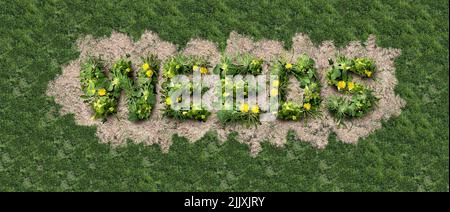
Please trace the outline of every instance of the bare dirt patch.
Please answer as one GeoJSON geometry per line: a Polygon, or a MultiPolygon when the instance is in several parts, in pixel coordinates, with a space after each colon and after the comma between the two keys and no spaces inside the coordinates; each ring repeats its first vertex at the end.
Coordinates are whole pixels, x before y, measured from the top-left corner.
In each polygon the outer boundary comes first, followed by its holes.
{"type": "MultiPolygon", "coordinates": [[[[264,122],[256,128],[249,128],[239,125],[221,126],[218,122],[217,117],[213,114],[206,123],[194,121],[186,121],[182,122],[162,117],[161,111],[163,104],[157,103],[150,120],[141,122],[130,122],[127,118],[128,111],[123,97],[120,101],[119,112],[115,117],[111,117],[104,123],[91,119],[92,112],[89,106],[83,102],[80,97],[82,93],[79,81],[79,73],[82,62],[89,56],[101,56],[109,67],[116,60],[129,54],[135,68],[140,64],[140,57],[153,53],[163,60],[178,53],[175,45],[162,40],[154,33],[146,31],[138,42],[134,43],[127,35],[115,32],[109,37],[95,39],[91,36],[87,36],[77,42],[80,53],[80,57],[63,67],[63,72],[48,85],[47,95],[54,97],[56,103],[62,105],[61,114],[74,113],[77,124],[84,125],[97,125],[97,135],[101,141],[117,145],[124,144],[129,138],[137,143],[159,144],[164,153],[168,151],[171,144],[172,135],[177,134],[185,137],[193,142],[201,138],[209,131],[215,131],[222,141],[226,140],[227,135],[233,131],[238,133],[240,141],[249,145],[251,155],[256,155],[261,149],[260,143],[266,140],[277,146],[283,146],[285,142],[288,131],[292,129],[300,140],[308,142],[319,148],[323,148],[327,144],[329,133],[335,132],[339,140],[348,143],[355,143],[381,127],[381,121],[399,115],[406,102],[394,93],[394,89],[397,83],[395,75],[394,59],[401,54],[398,49],[389,49],[377,47],[374,36],[370,36],[366,43],[352,42],[347,46],[338,50],[331,41],[326,41],[317,46],[312,43],[308,36],[301,34],[294,36],[292,50],[286,51],[283,47],[283,42],[267,40],[255,41],[248,37],[232,32],[227,42],[226,55],[232,56],[238,53],[248,53],[261,58],[270,63],[277,57],[282,56],[292,61],[304,52],[315,60],[319,76],[323,87],[321,94],[324,99],[337,92],[326,84],[325,74],[329,67],[328,58],[335,59],[337,52],[349,57],[360,56],[365,56],[374,60],[378,68],[374,80],[364,80],[364,83],[374,89],[376,95],[381,98],[378,105],[373,111],[363,118],[347,121],[348,127],[338,126],[322,103],[323,118],[309,119],[306,126],[303,122],[288,122],[284,121],[264,122]]],[[[197,55],[207,58],[213,66],[219,62],[221,55],[216,44],[209,41],[198,39],[192,39],[180,53],[188,55],[197,55]]],[[[160,102],[160,86],[157,86],[158,96],[156,102],[160,102]]],[[[297,83],[291,85],[297,87],[297,83]]]]}

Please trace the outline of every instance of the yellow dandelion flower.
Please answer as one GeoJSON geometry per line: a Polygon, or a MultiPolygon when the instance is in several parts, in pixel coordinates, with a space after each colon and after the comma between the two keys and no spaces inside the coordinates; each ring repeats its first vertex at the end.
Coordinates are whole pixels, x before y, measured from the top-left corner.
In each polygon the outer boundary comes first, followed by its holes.
{"type": "Polygon", "coordinates": [[[347,86],[348,88],[348,90],[350,90],[354,89],[354,85],[355,87],[354,82],[348,82],[347,86]]]}
{"type": "Polygon", "coordinates": [[[366,73],[367,77],[371,77],[372,76],[372,72],[367,70],[365,70],[365,75],[366,73]]]}
{"type": "Polygon", "coordinates": [[[346,86],[346,82],[344,81],[339,81],[337,86],[339,90],[344,89],[346,86]]]}
{"type": "Polygon", "coordinates": [[[274,80],[272,84],[272,86],[277,87],[278,87],[280,83],[279,84],[279,80],[274,80]]]}
{"type": "Polygon", "coordinates": [[[253,106],[251,111],[256,114],[259,113],[259,106],[257,105],[255,105],[253,106]]]}
{"type": "Polygon", "coordinates": [[[98,94],[101,96],[102,96],[106,95],[107,91],[105,90],[107,89],[101,88],[98,90],[98,94]]]}
{"type": "Polygon", "coordinates": [[[171,105],[172,103],[172,101],[170,97],[167,97],[165,101],[166,105],[171,105]]]}
{"type": "Polygon", "coordinates": [[[311,104],[309,103],[305,103],[304,105],[303,103],[303,108],[308,111],[311,109],[311,104]]]}
{"type": "Polygon", "coordinates": [[[287,63],[285,66],[286,69],[288,70],[292,69],[293,65],[291,63],[287,63]]]}
{"type": "Polygon", "coordinates": [[[272,89],[271,92],[271,96],[277,96],[278,94],[278,89],[272,89]]]}
{"type": "Polygon", "coordinates": [[[203,74],[207,74],[208,73],[208,69],[205,67],[201,67],[200,69],[200,73],[203,74]]]}
{"type": "Polygon", "coordinates": [[[241,105],[240,110],[242,112],[247,113],[249,110],[249,105],[246,103],[245,103],[241,105]]]}
{"type": "Polygon", "coordinates": [[[143,70],[148,70],[150,67],[148,63],[144,63],[142,66],[143,70]]]}
{"type": "Polygon", "coordinates": [[[180,67],[180,65],[176,65],[176,67],[174,68],[179,69],[180,67]]]}
{"type": "Polygon", "coordinates": [[[154,72],[150,69],[146,71],[146,76],[150,78],[151,76],[152,78],[153,73],[154,72]]]}
{"type": "Polygon", "coordinates": [[[193,66],[193,71],[196,71],[200,68],[196,65],[193,66]]]}

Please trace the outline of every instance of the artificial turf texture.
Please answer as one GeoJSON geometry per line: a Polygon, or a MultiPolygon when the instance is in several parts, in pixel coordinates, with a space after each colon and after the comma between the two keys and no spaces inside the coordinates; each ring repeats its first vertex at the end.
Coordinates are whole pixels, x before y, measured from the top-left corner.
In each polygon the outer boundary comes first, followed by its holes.
{"type": "Polygon", "coordinates": [[[449,71],[449,20],[449,2],[444,0],[425,1],[334,1],[322,0],[310,2],[286,1],[194,1],[80,1],[27,1],[1,0],[0,5],[0,154],[0,191],[449,191],[449,71]],[[162,154],[158,146],[147,146],[130,143],[123,147],[113,148],[107,144],[101,144],[95,134],[95,127],[76,126],[73,115],[59,116],[59,106],[45,94],[48,82],[61,72],[61,66],[78,57],[75,41],[85,35],[106,36],[114,30],[127,33],[137,40],[146,29],[156,32],[165,40],[178,44],[182,48],[190,38],[200,37],[219,43],[223,50],[228,35],[233,30],[260,39],[264,38],[285,41],[287,49],[295,32],[307,33],[316,44],[326,40],[334,40],[337,46],[342,46],[353,40],[366,40],[369,34],[376,34],[379,46],[401,48],[402,54],[396,61],[396,74],[399,81],[396,91],[407,103],[400,116],[383,123],[383,127],[355,145],[343,144],[330,135],[330,144],[323,150],[315,149],[305,142],[296,142],[291,135],[285,148],[276,148],[264,143],[262,152],[255,158],[250,157],[248,147],[231,139],[220,146],[212,133],[192,145],[185,139],[175,136],[169,154],[162,154]]]}

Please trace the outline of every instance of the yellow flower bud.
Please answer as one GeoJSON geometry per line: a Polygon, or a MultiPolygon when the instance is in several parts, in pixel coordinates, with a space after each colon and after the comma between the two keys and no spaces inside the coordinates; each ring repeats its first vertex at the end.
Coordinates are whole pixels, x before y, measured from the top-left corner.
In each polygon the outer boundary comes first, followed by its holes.
{"type": "Polygon", "coordinates": [[[172,101],[170,97],[167,97],[165,101],[166,105],[171,105],[172,103],[172,101]]]}
{"type": "Polygon", "coordinates": [[[228,66],[226,63],[224,63],[221,68],[223,70],[227,70],[228,66]]]}
{"type": "Polygon", "coordinates": [[[146,76],[150,78],[151,76],[152,78],[153,72],[151,69],[146,71],[146,76]]]}
{"type": "Polygon", "coordinates": [[[347,86],[348,88],[348,90],[350,90],[354,89],[354,85],[355,86],[353,82],[348,82],[347,86]]]}

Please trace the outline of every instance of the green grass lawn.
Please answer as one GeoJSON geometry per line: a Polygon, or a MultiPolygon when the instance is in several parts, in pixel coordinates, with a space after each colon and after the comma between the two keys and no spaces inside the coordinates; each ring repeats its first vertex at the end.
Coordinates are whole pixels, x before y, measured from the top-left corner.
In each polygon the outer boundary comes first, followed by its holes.
{"type": "Polygon", "coordinates": [[[151,1],[87,1],[63,1],[1,0],[0,5],[0,154],[0,191],[449,191],[449,49],[449,13],[449,2],[444,0],[422,1],[361,1],[357,0],[337,1],[320,0],[312,2],[259,1],[201,1],[189,0],[173,2],[159,0],[151,1]],[[396,91],[408,103],[400,116],[384,123],[382,128],[355,145],[343,144],[330,135],[330,144],[323,150],[315,149],[305,142],[297,142],[289,135],[287,147],[279,149],[264,143],[262,152],[255,158],[250,157],[248,147],[231,139],[221,146],[212,133],[195,144],[189,144],[186,139],[174,136],[174,142],[168,154],[162,154],[158,146],[147,146],[130,143],[124,147],[114,148],[107,144],[100,144],[95,134],[95,127],[77,126],[72,115],[60,116],[58,112],[60,106],[45,94],[48,82],[61,72],[61,66],[78,57],[75,41],[87,34],[98,36],[108,35],[114,30],[127,33],[137,39],[147,29],[156,32],[165,40],[178,44],[181,48],[194,36],[217,42],[223,48],[230,32],[234,30],[259,39],[264,38],[284,41],[288,49],[293,35],[298,32],[308,33],[316,44],[326,40],[334,40],[337,46],[342,46],[353,40],[366,40],[369,34],[377,34],[379,46],[402,49],[402,54],[396,61],[398,84],[396,91]]]}

